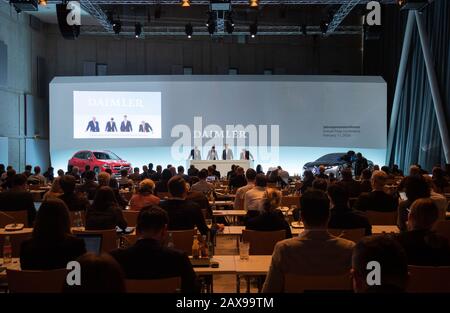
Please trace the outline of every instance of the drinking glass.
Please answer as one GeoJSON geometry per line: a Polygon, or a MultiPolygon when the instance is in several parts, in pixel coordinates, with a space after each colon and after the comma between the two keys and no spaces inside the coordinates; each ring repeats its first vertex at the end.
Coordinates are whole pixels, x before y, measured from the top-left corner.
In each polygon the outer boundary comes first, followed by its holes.
{"type": "Polygon", "coordinates": [[[240,259],[243,260],[249,260],[249,255],[250,243],[248,242],[240,242],[239,245],[239,251],[240,259]]]}

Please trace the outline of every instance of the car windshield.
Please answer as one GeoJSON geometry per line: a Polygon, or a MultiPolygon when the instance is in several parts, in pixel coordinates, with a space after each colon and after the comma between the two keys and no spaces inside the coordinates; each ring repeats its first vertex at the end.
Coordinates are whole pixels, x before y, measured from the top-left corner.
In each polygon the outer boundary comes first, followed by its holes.
{"type": "Polygon", "coordinates": [[[335,153],[331,154],[328,154],[323,156],[316,160],[316,162],[333,162],[340,161],[342,156],[346,154],[344,153],[335,153]]]}
{"type": "Polygon", "coordinates": [[[118,156],[111,152],[94,152],[94,154],[97,159],[104,160],[122,160],[118,156]]]}

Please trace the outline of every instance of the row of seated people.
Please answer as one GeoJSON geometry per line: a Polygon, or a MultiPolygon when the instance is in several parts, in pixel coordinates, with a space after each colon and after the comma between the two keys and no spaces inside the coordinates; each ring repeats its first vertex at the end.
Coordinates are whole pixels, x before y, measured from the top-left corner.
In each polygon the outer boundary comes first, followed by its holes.
{"type": "MultiPolygon", "coordinates": [[[[284,292],[284,278],[290,274],[314,276],[345,274],[352,270],[355,292],[400,292],[406,289],[408,277],[408,265],[450,265],[450,249],[448,241],[431,230],[438,217],[438,209],[430,198],[420,198],[411,205],[407,223],[409,231],[393,236],[367,236],[357,243],[333,236],[327,231],[330,219],[330,200],[327,194],[318,190],[306,191],[301,200],[301,216],[305,229],[300,236],[278,242],[275,246],[269,271],[263,287],[263,292],[284,292]],[[365,279],[368,273],[367,263],[371,261],[378,261],[383,269],[380,286],[368,286],[365,279]]],[[[130,279],[156,279],[170,277],[181,277],[181,288],[183,292],[198,292],[199,284],[188,257],[185,253],[164,245],[168,230],[171,229],[171,219],[174,215],[172,211],[155,205],[142,208],[137,219],[137,242],[130,247],[110,251],[111,258],[104,256],[97,257],[86,254],[84,241],[71,235],[68,208],[62,200],[52,199],[43,203],[37,215],[32,238],[22,244],[20,257],[22,270],[44,270],[64,268],[69,261],[79,259],[82,265],[89,266],[89,260],[98,258],[110,264],[107,269],[115,268],[117,273],[114,277],[130,279]]],[[[96,285],[110,285],[108,276],[97,275],[96,285]],[[98,277],[102,277],[103,281],[98,281],[98,277]]],[[[278,198],[272,195],[267,199],[265,209],[275,206],[278,198]]],[[[83,282],[81,286],[72,288],[82,291],[96,291],[88,288],[91,284],[83,282]]],[[[175,177],[173,182],[181,183],[182,179],[175,177]]]]}

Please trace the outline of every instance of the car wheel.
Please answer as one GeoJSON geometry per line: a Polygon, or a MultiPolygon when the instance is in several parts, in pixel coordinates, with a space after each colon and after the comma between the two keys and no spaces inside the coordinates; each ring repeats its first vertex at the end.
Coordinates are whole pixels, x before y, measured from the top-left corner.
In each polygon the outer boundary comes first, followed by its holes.
{"type": "Polygon", "coordinates": [[[94,167],[94,169],[93,169],[96,174],[97,174],[101,171],[99,171],[99,167],[94,167]]]}

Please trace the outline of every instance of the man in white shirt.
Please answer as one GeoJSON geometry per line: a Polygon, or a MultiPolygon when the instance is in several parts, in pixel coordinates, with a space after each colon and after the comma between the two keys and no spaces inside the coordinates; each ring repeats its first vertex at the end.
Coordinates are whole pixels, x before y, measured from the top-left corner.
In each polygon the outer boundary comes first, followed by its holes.
{"type": "Polygon", "coordinates": [[[194,160],[201,160],[201,155],[200,151],[196,145],[194,148],[194,149],[191,150],[190,154],[190,158],[192,158],[194,160]]]}
{"type": "Polygon", "coordinates": [[[212,146],[211,151],[210,149],[207,156],[207,160],[218,160],[217,150],[216,152],[215,147],[216,146],[212,146]]]}
{"type": "Polygon", "coordinates": [[[202,169],[199,173],[198,175],[199,181],[196,183],[192,185],[190,190],[193,191],[201,192],[204,194],[209,194],[209,193],[214,191],[214,186],[210,183],[207,182],[206,179],[208,176],[208,172],[206,169],[202,169]]]}
{"type": "Polygon", "coordinates": [[[233,160],[233,151],[230,149],[228,144],[225,144],[225,146],[223,150],[222,157],[223,160],[233,160]]]}
{"type": "Polygon", "coordinates": [[[242,149],[242,152],[240,154],[240,160],[254,160],[253,155],[250,153],[251,152],[245,149],[242,149]]]}
{"type": "Polygon", "coordinates": [[[251,190],[255,185],[256,171],[253,169],[249,168],[246,172],[247,185],[239,188],[237,189],[235,197],[234,208],[236,210],[243,210],[244,208],[244,197],[247,191],[251,190]]]}
{"type": "Polygon", "coordinates": [[[246,192],[244,198],[244,210],[249,211],[260,211],[261,207],[261,201],[265,198],[265,194],[267,183],[267,177],[263,174],[257,174],[255,180],[255,186],[251,189],[246,192]]]}

